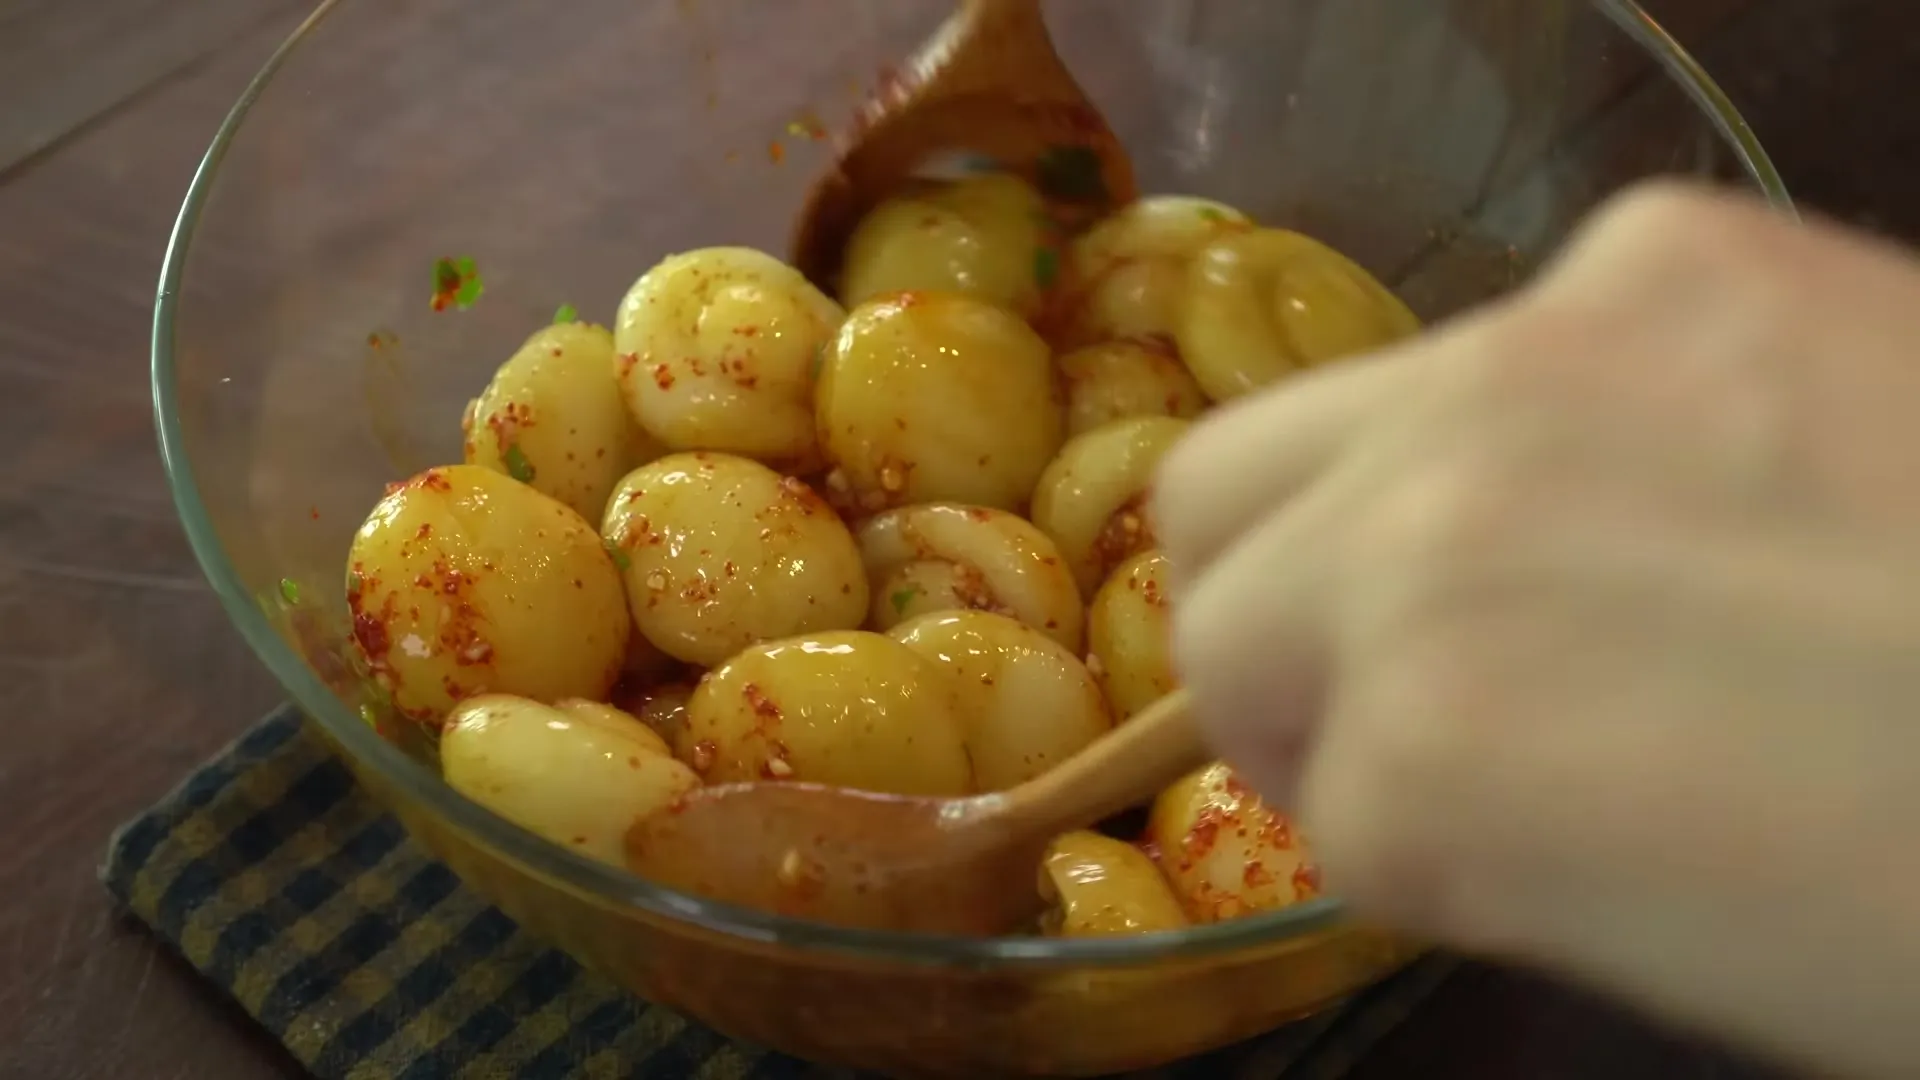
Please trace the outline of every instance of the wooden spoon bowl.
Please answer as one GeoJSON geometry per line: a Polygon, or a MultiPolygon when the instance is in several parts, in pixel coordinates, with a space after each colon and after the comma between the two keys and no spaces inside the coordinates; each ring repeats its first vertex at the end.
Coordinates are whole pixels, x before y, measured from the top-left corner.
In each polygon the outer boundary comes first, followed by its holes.
{"type": "Polygon", "coordinates": [[[1209,758],[1188,713],[1185,694],[1176,692],[1129,720],[1049,773],[1005,792],[957,799],[901,797],[793,782],[753,782],[700,789],[672,809],[637,822],[626,837],[627,865],[645,879],[701,896],[808,920],[875,929],[975,935],[1003,934],[1030,924],[1043,905],[1035,882],[1044,849],[1057,834],[1095,822],[1150,798],[1209,758]]]}

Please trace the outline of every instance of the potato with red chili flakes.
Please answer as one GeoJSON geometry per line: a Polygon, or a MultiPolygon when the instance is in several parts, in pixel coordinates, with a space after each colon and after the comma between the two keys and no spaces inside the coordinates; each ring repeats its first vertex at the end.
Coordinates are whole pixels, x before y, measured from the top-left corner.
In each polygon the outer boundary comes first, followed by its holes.
{"type": "Polygon", "coordinates": [[[1043,931],[1052,936],[1079,937],[1121,935],[1175,929],[1189,924],[1181,903],[1151,858],[1137,846],[1091,831],[1074,831],[1056,838],[1044,854],[1038,880],[1040,895],[1049,907],[1042,920],[1043,931]]]}
{"type": "Polygon", "coordinates": [[[662,739],[632,716],[606,705],[570,699],[551,706],[514,696],[489,694],[463,700],[451,713],[440,746],[441,772],[451,787],[511,821],[555,843],[613,865],[624,865],[623,836],[635,821],[666,808],[699,786],[699,777],[671,755],[662,739]]]}
{"type": "Polygon", "coordinates": [[[888,637],[858,630],[797,637],[750,647],[706,675],[690,700],[677,752],[708,783],[760,780],[804,781],[886,793],[946,796],[968,794],[975,788],[952,688],[930,661],[888,637]]]}
{"type": "Polygon", "coordinates": [[[676,682],[656,685],[640,689],[615,688],[611,705],[635,717],[662,738],[669,747],[677,746],[686,723],[686,708],[694,689],[693,684],[676,682]]]}
{"type": "Polygon", "coordinates": [[[932,612],[967,609],[997,612],[1040,630],[1077,654],[1082,644],[1084,615],[1079,589],[1052,539],[1022,517],[1000,510],[941,502],[882,512],[861,525],[857,537],[870,582],[871,604],[869,627],[884,631],[910,618],[932,612]]]}
{"type": "Polygon", "coordinates": [[[834,469],[828,480],[828,496],[850,510],[865,513],[916,503],[946,501],[1013,510],[1024,506],[1038,477],[1063,440],[1063,416],[1047,344],[1015,314],[973,298],[949,293],[901,293],[863,305],[850,315],[826,353],[816,395],[816,413],[822,448],[834,469]]]}
{"type": "Polygon", "coordinates": [[[840,306],[779,259],[748,247],[713,247],[671,256],[641,276],[618,307],[614,333],[614,369],[628,408],[649,433],[673,451],[709,450],[749,457],[796,473],[817,465],[813,409],[813,372],[821,350],[846,315],[840,306]]]}
{"type": "Polygon", "coordinates": [[[703,666],[714,665],[755,642],[811,632],[858,627],[867,614],[868,583],[854,538],[830,507],[802,481],[781,475],[754,460],[717,453],[672,454],[633,472],[619,483],[608,504],[601,531],[625,581],[628,603],[640,631],[663,652],[679,660],[703,666]]]}
{"type": "Polygon", "coordinates": [[[1218,202],[1190,196],[1158,195],[1137,200],[1078,238],[1069,249],[1063,284],[1065,295],[1060,344],[1076,347],[1108,340],[1156,336],[1173,339],[1188,287],[1188,264],[1212,240],[1254,227],[1243,213],[1218,202]]]}
{"type": "Polygon", "coordinates": [[[979,791],[1003,791],[1055,767],[1112,728],[1112,714],[1095,680],[1073,652],[1036,629],[1009,618],[984,611],[944,611],[916,618],[894,627],[888,635],[931,662],[952,683],[976,784],[979,791]]]}
{"type": "Polygon", "coordinates": [[[914,180],[905,191],[881,203],[863,218],[849,240],[841,272],[840,299],[850,307],[895,291],[940,290],[967,294],[1028,317],[1035,313],[1055,271],[1056,254],[1049,246],[1049,227],[1042,198],[1024,181],[1008,174],[986,174],[954,180],[914,180]]]}
{"type": "Polygon", "coordinates": [[[1120,566],[1096,594],[1088,614],[1089,663],[1115,713],[1124,719],[1142,710],[1178,687],[1170,653],[1171,617],[1166,558],[1154,550],[1136,556],[1120,566]]]}
{"type": "Polygon", "coordinates": [[[1144,416],[1198,417],[1208,404],[1197,383],[1172,349],[1153,338],[1105,342],[1080,349],[1059,358],[1058,366],[1067,388],[1067,421],[1069,436],[1078,436],[1115,420],[1144,416]]]}
{"type": "Polygon", "coordinates": [[[1174,417],[1135,417],[1115,421],[1070,440],[1046,469],[1033,494],[1032,521],[1055,540],[1072,569],[1084,595],[1091,596],[1121,562],[1156,545],[1147,511],[1150,489],[1159,461],[1188,429],[1188,422],[1174,417]]]}
{"type": "Polygon", "coordinates": [[[1287,817],[1271,809],[1225,765],[1216,763],[1194,772],[1165,790],[1155,801],[1149,819],[1148,838],[1158,849],[1159,865],[1193,921],[1205,923],[1288,906],[1319,894],[1319,873],[1304,842],[1287,817]]]}
{"type": "Polygon", "coordinates": [[[546,701],[570,697],[602,699],[619,676],[632,631],[618,572],[593,528],[568,506],[507,477],[475,465],[432,468],[389,490],[353,538],[348,559],[348,597],[353,616],[352,641],[377,682],[389,690],[398,711],[415,720],[437,724],[457,701],[482,692],[508,693],[546,701]]]}
{"type": "Polygon", "coordinates": [[[1185,303],[1180,312],[1176,335],[1184,359],[1205,392],[1217,402],[1253,391],[1292,373],[1347,356],[1367,352],[1418,333],[1421,324],[1403,302],[1359,265],[1318,241],[1285,229],[1260,229],[1218,237],[1196,254],[1188,269],[1185,303]]]}
{"type": "Polygon", "coordinates": [[[597,521],[615,484],[633,468],[660,455],[662,449],[629,415],[613,373],[613,338],[604,327],[570,321],[537,330],[501,368],[471,407],[464,423],[464,462],[507,474],[568,505],[590,521],[597,521]]]}

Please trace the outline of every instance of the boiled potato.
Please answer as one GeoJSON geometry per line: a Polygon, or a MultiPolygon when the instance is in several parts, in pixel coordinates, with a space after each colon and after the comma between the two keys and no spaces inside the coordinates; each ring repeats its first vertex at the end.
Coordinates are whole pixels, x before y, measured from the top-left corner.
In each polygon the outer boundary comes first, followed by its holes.
{"type": "Polygon", "coordinates": [[[637,719],[663,739],[666,746],[678,749],[686,723],[687,705],[694,690],[694,685],[683,683],[668,683],[635,690],[614,689],[613,706],[637,719]]]}
{"type": "Polygon", "coordinates": [[[619,306],[614,333],[618,382],[627,405],[642,426],[672,451],[711,450],[753,458],[794,472],[805,471],[816,463],[812,373],[820,351],[844,317],[842,309],[792,268],[769,255],[746,247],[706,248],[669,257],[640,277],[619,306]]]}
{"type": "Polygon", "coordinates": [[[870,581],[870,627],[883,631],[907,619],[932,612],[963,609],[997,612],[1045,632],[1077,655],[1083,640],[1082,596],[1054,541],[1026,520],[1006,511],[952,504],[928,504],[883,512],[866,521],[856,535],[870,581]]]}
{"type": "Polygon", "coordinates": [[[633,468],[660,455],[663,449],[630,418],[614,376],[612,336],[604,327],[571,321],[537,330],[497,373],[481,396],[471,405],[463,445],[465,462],[507,474],[570,506],[589,521],[598,520],[617,481],[633,468]]]}
{"type": "Polygon", "coordinates": [[[1329,247],[1301,234],[1279,229],[1261,229],[1217,238],[1198,253],[1189,266],[1186,303],[1179,318],[1177,338],[1184,360],[1209,397],[1220,402],[1261,387],[1295,371],[1383,346],[1419,332],[1420,322],[1402,302],[1361,267],[1329,247]]]}
{"type": "Polygon", "coordinates": [[[967,794],[974,788],[961,721],[950,684],[929,660],[888,637],[867,632],[851,631],[804,636],[750,647],[708,674],[692,696],[677,751],[709,783],[763,779],[805,781],[885,793],[944,796],[967,794]]]}
{"type": "Polygon", "coordinates": [[[1149,820],[1148,837],[1157,848],[1160,867],[1195,922],[1213,922],[1256,912],[1281,908],[1319,894],[1319,875],[1305,844],[1286,816],[1272,810],[1225,765],[1217,763],[1194,772],[1171,786],[1156,799],[1149,820]]]}
{"type": "Polygon", "coordinates": [[[1003,791],[1053,768],[1112,728],[1112,716],[1095,680],[1072,651],[1036,629],[1007,617],[982,611],[948,611],[921,616],[894,627],[889,635],[934,664],[952,680],[978,791],[1003,791]]]}
{"type": "Polygon", "coordinates": [[[851,235],[843,262],[840,295],[849,308],[889,293],[918,290],[936,290],[963,293],[1026,316],[1036,312],[1045,283],[1040,280],[1053,256],[1043,245],[1048,241],[1044,204],[1027,182],[1008,174],[987,174],[955,180],[919,182],[870,211],[851,235]]]}
{"type": "Polygon", "coordinates": [[[1173,339],[1188,283],[1188,261],[1215,238],[1252,229],[1250,220],[1237,210],[1215,201],[1185,196],[1164,195],[1142,198],[1116,213],[1076,240],[1069,250],[1064,288],[1067,296],[1061,344],[1081,346],[1108,340],[1156,336],[1173,339]]]}
{"type": "Polygon", "coordinates": [[[1136,556],[1121,565],[1098,591],[1088,613],[1089,667],[1098,679],[1108,701],[1119,717],[1131,717],[1178,687],[1169,649],[1171,631],[1166,559],[1160,552],[1151,551],[1136,556]]]}
{"type": "Polygon", "coordinates": [[[673,658],[704,666],[716,664],[754,642],[809,632],[860,626],[868,608],[867,579],[852,535],[830,507],[804,483],[744,458],[720,454],[673,454],[633,472],[617,485],[601,529],[623,575],[633,618],[648,640],[673,658]]]}
{"type": "Polygon", "coordinates": [[[488,694],[467,699],[454,709],[442,738],[440,752],[443,774],[450,787],[520,826],[579,853],[618,866],[624,866],[624,835],[635,821],[666,808],[699,786],[699,778],[685,765],[667,754],[658,736],[630,716],[608,706],[578,701],[559,708],[508,695],[488,694]]]}
{"type": "Polygon", "coordinates": [[[1069,436],[1078,436],[1115,420],[1144,416],[1198,417],[1208,403],[1191,374],[1165,344],[1155,338],[1107,342],[1083,348],[1059,358],[1059,369],[1067,387],[1067,428],[1069,436]]]}
{"type": "Polygon", "coordinates": [[[579,699],[564,699],[554,703],[552,707],[587,725],[611,725],[622,730],[622,735],[644,744],[656,753],[672,756],[671,743],[660,733],[635,715],[610,704],[579,699]]]}
{"type": "Polygon", "coordinates": [[[837,500],[866,513],[913,503],[947,501],[1014,510],[1024,506],[1040,473],[1061,444],[1063,418],[1047,344],[1015,315],[979,300],[949,293],[917,292],[896,295],[861,306],[850,315],[827,352],[815,400],[823,451],[835,468],[828,487],[837,500]]]}
{"type": "Polygon", "coordinates": [[[1072,937],[1107,936],[1175,929],[1189,924],[1180,902],[1150,857],[1134,845],[1091,831],[1074,831],[1056,838],[1044,854],[1039,877],[1040,894],[1050,907],[1042,923],[1048,935],[1072,937]]]}
{"type": "Polygon", "coordinates": [[[547,701],[570,697],[602,699],[620,674],[633,626],[623,598],[618,571],[594,531],[574,510],[524,484],[478,466],[459,465],[430,469],[391,489],[354,536],[348,559],[348,594],[355,646],[377,682],[388,690],[398,711],[415,720],[438,723],[457,701],[477,693],[506,693],[547,701]]]}
{"type": "Polygon", "coordinates": [[[1170,417],[1136,417],[1115,421],[1070,440],[1046,469],[1034,492],[1032,521],[1056,541],[1073,571],[1084,596],[1092,596],[1116,566],[1128,558],[1156,546],[1147,510],[1151,486],[1159,460],[1187,430],[1188,421],[1170,417]]]}

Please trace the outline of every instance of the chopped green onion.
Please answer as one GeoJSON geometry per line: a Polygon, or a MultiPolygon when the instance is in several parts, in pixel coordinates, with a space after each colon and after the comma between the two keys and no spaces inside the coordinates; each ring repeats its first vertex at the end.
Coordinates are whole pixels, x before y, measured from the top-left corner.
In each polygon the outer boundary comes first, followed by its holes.
{"type": "Polygon", "coordinates": [[[603,546],[612,558],[618,570],[624,573],[631,569],[631,559],[627,552],[613,538],[608,538],[603,541],[603,546]]]}
{"type": "Polygon", "coordinates": [[[300,588],[297,582],[290,578],[281,578],[278,587],[280,595],[288,605],[297,605],[300,601],[300,588]]]}
{"type": "Polygon", "coordinates": [[[904,614],[905,610],[920,593],[920,589],[916,587],[910,587],[893,593],[890,599],[896,614],[904,614]]]}
{"type": "Polygon", "coordinates": [[[578,312],[572,304],[562,303],[556,311],[553,317],[553,324],[558,325],[575,322],[578,318],[578,312]]]}
{"type": "Polygon", "coordinates": [[[535,477],[535,470],[517,443],[508,446],[503,454],[502,459],[511,477],[523,483],[531,483],[535,477]]]}

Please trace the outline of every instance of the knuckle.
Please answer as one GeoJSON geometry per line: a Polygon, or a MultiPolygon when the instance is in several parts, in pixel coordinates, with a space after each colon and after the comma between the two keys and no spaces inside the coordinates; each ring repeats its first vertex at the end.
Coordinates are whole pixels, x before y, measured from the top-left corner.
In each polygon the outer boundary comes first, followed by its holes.
{"type": "Polygon", "coordinates": [[[1501,474],[1508,471],[1487,461],[1491,455],[1472,447],[1464,447],[1408,472],[1364,512],[1353,554],[1360,560],[1359,580],[1372,582],[1405,599],[1423,599],[1473,571],[1510,535],[1516,523],[1517,482],[1501,474]]]}

